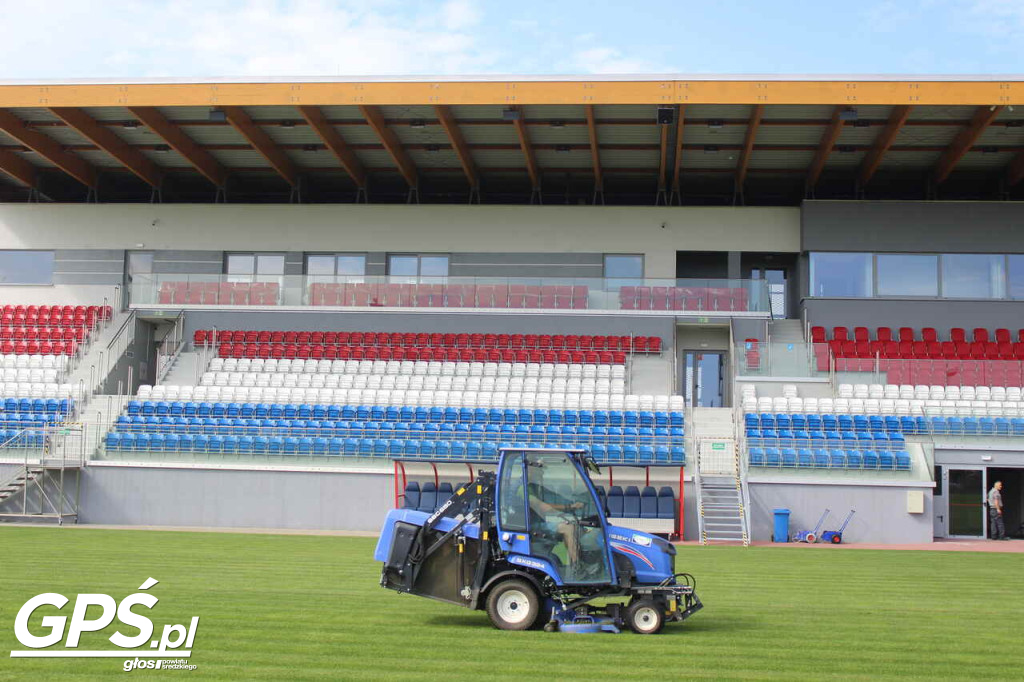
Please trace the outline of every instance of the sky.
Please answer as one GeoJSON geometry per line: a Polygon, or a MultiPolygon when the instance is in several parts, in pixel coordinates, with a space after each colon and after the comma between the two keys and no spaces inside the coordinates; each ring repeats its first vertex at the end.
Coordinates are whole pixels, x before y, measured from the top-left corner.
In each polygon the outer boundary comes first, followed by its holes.
{"type": "Polygon", "coordinates": [[[649,74],[1024,74],[1024,0],[864,0],[842,3],[788,0],[625,0],[433,0],[132,0],[123,4],[82,0],[0,0],[0,79],[299,76],[649,74]]]}

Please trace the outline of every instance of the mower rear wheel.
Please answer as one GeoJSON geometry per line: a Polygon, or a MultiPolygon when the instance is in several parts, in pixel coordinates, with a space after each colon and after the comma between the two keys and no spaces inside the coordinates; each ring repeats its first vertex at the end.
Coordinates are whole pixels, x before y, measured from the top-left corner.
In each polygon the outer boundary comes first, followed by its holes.
{"type": "Polygon", "coordinates": [[[664,611],[661,605],[648,598],[634,600],[627,608],[625,612],[625,621],[632,631],[638,634],[656,634],[661,630],[664,623],[664,611]]]}
{"type": "Polygon", "coordinates": [[[494,626],[503,630],[527,630],[534,626],[540,614],[540,598],[535,588],[528,581],[517,579],[510,579],[500,583],[491,590],[487,599],[486,610],[494,626]]]}

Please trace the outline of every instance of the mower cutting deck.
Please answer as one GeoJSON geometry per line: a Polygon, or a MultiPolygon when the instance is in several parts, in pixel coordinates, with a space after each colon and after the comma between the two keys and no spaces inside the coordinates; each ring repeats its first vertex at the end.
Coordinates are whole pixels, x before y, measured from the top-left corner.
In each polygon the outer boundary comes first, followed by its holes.
{"type": "Polygon", "coordinates": [[[554,449],[507,449],[500,452],[497,473],[481,472],[474,483],[460,489],[433,514],[406,509],[391,510],[385,522],[374,557],[384,563],[380,584],[387,588],[486,611],[493,624],[500,629],[523,630],[542,625],[546,631],[578,632],[617,632],[625,626],[640,634],[658,633],[666,621],[682,621],[701,608],[692,575],[675,572],[675,546],[656,536],[607,524],[587,470],[599,471],[585,451],[554,449]],[[612,601],[599,607],[591,602],[596,599],[612,601]]]}

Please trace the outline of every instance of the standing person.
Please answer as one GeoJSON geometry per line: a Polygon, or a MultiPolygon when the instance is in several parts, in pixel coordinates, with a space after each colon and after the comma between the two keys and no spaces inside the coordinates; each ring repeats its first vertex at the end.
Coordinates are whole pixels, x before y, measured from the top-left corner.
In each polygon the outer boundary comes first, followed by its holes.
{"type": "Polygon", "coordinates": [[[1008,540],[1005,530],[1001,492],[1003,486],[1001,481],[996,481],[988,494],[988,500],[990,524],[991,528],[990,539],[995,540],[1008,540]]]}

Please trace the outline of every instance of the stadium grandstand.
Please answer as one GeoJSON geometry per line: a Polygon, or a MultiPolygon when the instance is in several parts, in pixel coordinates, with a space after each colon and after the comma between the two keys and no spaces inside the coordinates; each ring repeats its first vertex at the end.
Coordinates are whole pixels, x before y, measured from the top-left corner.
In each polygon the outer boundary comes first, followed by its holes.
{"type": "Polygon", "coordinates": [[[375,530],[393,504],[432,510],[506,445],[586,448],[601,465],[600,488],[608,514],[624,525],[704,542],[769,540],[775,508],[790,508],[794,526],[811,528],[823,509],[856,510],[847,541],[916,544],[937,537],[985,537],[985,492],[1002,479],[1008,530],[1024,525],[1024,80],[981,77],[625,77],[0,82],[0,519],[160,526],[375,530]]]}

